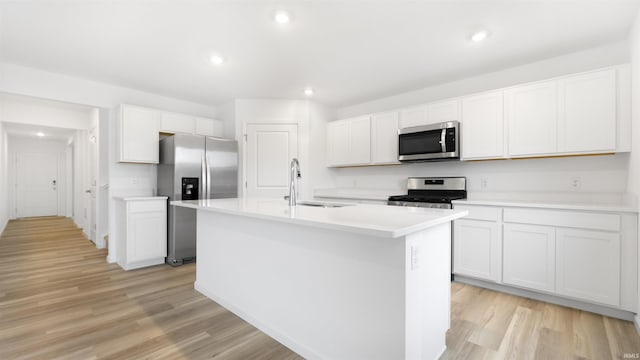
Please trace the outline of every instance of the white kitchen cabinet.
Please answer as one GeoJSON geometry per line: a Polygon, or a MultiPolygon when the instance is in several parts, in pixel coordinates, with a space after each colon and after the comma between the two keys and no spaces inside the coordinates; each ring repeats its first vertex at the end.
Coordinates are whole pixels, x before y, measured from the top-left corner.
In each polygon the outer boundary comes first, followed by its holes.
{"type": "Polygon", "coordinates": [[[130,197],[126,198],[116,198],[116,237],[117,245],[116,250],[118,263],[123,269],[128,270],[160,264],[164,263],[167,252],[167,197],[130,197]]]}
{"type": "Polygon", "coordinates": [[[564,78],[558,80],[558,151],[563,153],[598,152],[614,152],[616,148],[616,137],[617,129],[616,112],[617,100],[616,69],[608,69],[564,78]]]}
{"type": "Polygon", "coordinates": [[[198,117],[199,118],[195,118],[195,134],[198,135],[210,136],[219,137],[223,137],[224,133],[224,127],[223,122],[218,120],[206,118],[202,118],[198,117]]]}
{"type": "Polygon", "coordinates": [[[411,127],[425,125],[427,124],[427,109],[425,105],[421,106],[409,108],[400,110],[399,128],[411,127]]]}
{"type": "Polygon", "coordinates": [[[327,124],[327,160],[328,166],[342,166],[365,165],[371,163],[371,125],[370,116],[334,121],[327,124]]]}
{"type": "Polygon", "coordinates": [[[397,134],[399,117],[398,112],[387,112],[389,113],[374,114],[371,118],[371,162],[374,164],[394,164],[398,163],[398,132],[397,134]]]}
{"type": "Polygon", "coordinates": [[[350,144],[349,155],[349,163],[352,165],[363,165],[371,163],[371,126],[370,117],[364,117],[356,118],[349,121],[349,134],[350,144]]]}
{"type": "Polygon", "coordinates": [[[460,116],[461,104],[459,99],[449,99],[451,100],[440,101],[432,103],[427,104],[426,109],[427,124],[432,124],[451,121],[460,121],[461,117],[460,116]]]}
{"type": "Polygon", "coordinates": [[[490,221],[470,220],[464,219],[454,221],[453,258],[453,271],[455,274],[468,276],[493,282],[498,282],[502,279],[500,275],[501,265],[502,241],[501,224],[494,221],[490,221]]]}
{"type": "Polygon", "coordinates": [[[168,112],[161,112],[160,119],[160,131],[164,133],[185,133],[190,134],[194,132],[194,119],[191,117],[183,114],[168,112]]]}
{"type": "Polygon", "coordinates": [[[502,158],[505,156],[504,145],[504,122],[503,99],[503,90],[468,96],[462,98],[461,137],[462,160],[489,159],[502,158]]]}
{"type": "Polygon", "coordinates": [[[606,232],[559,228],[556,232],[556,282],[558,294],[614,306],[620,306],[620,281],[621,277],[620,264],[620,234],[606,232]]]}
{"type": "Polygon", "coordinates": [[[554,80],[510,88],[505,91],[505,114],[508,131],[508,153],[510,157],[527,156],[542,154],[552,154],[557,152],[557,81],[554,80]]]}
{"type": "Polygon", "coordinates": [[[403,109],[400,112],[400,128],[427,125],[450,121],[460,121],[460,99],[447,99],[447,100],[430,103],[421,106],[403,109]]]}
{"type": "Polygon", "coordinates": [[[121,105],[118,112],[119,142],[119,162],[144,163],[158,163],[159,129],[159,111],[152,109],[128,105],[121,105]]]}
{"type": "Polygon", "coordinates": [[[503,283],[538,291],[555,292],[555,249],[556,243],[554,227],[532,225],[512,224],[505,223],[503,237],[503,283]]]}
{"type": "Polygon", "coordinates": [[[340,166],[347,165],[349,161],[349,123],[343,119],[338,121],[334,121],[327,124],[327,136],[326,140],[327,148],[327,166],[340,166]]]}

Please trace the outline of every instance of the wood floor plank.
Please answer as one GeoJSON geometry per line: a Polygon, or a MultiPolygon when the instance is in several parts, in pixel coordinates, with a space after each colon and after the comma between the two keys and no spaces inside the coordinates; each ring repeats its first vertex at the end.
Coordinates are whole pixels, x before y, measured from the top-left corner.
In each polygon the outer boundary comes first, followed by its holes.
{"type": "MultiPolygon", "coordinates": [[[[233,314],[194,290],[195,264],[190,264],[175,268],[163,265],[125,272],[118,265],[106,263],[106,250],[98,250],[69,219],[57,217],[11,220],[0,239],[0,359],[62,359],[66,360],[107,359],[111,360],[132,359],[302,359],[298,355],[233,314]]],[[[452,309],[451,328],[447,335],[448,348],[441,359],[620,359],[626,354],[640,353],[640,339],[632,323],[546,303],[452,282],[452,309]]]]}

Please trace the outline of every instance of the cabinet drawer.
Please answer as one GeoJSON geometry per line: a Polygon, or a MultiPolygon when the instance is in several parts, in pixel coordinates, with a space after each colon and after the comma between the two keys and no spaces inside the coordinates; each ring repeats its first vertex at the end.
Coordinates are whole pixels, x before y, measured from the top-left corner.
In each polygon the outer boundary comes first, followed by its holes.
{"type": "Polygon", "coordinates": [[[496,207],[476,206],[456,205],[453,207],[457,210],[466,210],[470,214],[463,219],[468,219],[490,221],[500,221],[502,213],[502,209],[496,207]]]}
{"type": "Polygon", "coordinates": [[[149,212],[164,211],[166,208],[166,200],[140,200],[136,201],[128,201],[128,209],[130,213],[137,212],[149,212]]]}
{"type": "Polygon", "coordinates": [[[527,224],[545,225],[563,227],[578,228],[620,232],[621,222],[620,215],[614,214],[571,211],[540,209],[531,209],[505,208],[503,215],[504,222],[509,222],[527,224]]]}

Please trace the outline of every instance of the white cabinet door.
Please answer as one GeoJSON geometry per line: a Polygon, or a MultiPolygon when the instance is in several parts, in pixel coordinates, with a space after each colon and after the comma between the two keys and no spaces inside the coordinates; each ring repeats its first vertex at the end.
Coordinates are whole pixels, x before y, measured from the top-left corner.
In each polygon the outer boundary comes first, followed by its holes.
{"type": "Polygon", "coordinates": [[[505,153],[504,148],[504,137],[503,130],[504,126],[503,115],[503,92],[501,90],[492,92],[469,96],[462,98],[461,142],[462,154],[463,160],[479,159],[500,158],[504,157],[505,153]]]}
{"type": "Polygon", "coordinates": [[[353,165],[360,165],[369,164],[371,161],[371,134],[370,117],[363,117],[349,120],[349,132],[350,146],[349,163],[353,165]]]}
{"type": "Polygon", "coordinates": [[[456,220],[454,223],[454,239],[453,258],[454,264],[453,269],[454,273],[494,282],[500,282],[501,264],[501,227],[499,223],[495,222],[472,220],[456,220]]]}
{"type": "Polygon", "coordinates": [[[156,110],[127,105],[122,105],[119,119],[120,135],[120,162],[147,163],[158,163],[159,149],[159,134],[158,113],[156,110]]]}
{"type": "Polygon", "coordinates": [[[601,71],[564,78],[558,81],[558,143],[560,152],[592,152],[615,151],[616,147],[616,69],[609,69],[601,71]]]}
{"type": "Polygon", "coordinates": [[[553,227],[513,224],[504,224],[503,247],[503,283],[516,286],[548,292],[555,292],[555,231],[553,227]]]}
{"type": "Polygon", "coordinates": [[[129,214],[128,224],[130,233],[128,235],[127,248],[127,262],[143,261],[161,257],[166,257],[167,254],[166,249],[166,219],[165,212],[142,212],[129,214]]]}
{"type": "Polygon", "coordinates": [[[219,137],[223,137],[223,123],[222,121],[206,118],[195,118],[195,134],[199,135],[219,137]]]}
{"type": "Polygon", "coordinates": [[[388,112],[390,113],[376,114],[371,117],[371,162],[375,164],[389,164],[398,163],[398,123],[399,117],[398,112],[388,112]]]}
{"type": "Polygon", "coordinates": [[[326,141],[327,147],[327,166],[340,166],[348,164],[349,158],[349,127],[347,121],[343,120],[334,121],[327,124],[327,137],[326,141]]]}
{"type": "Polygon", "coordinates": [[[543,154],[551,154],[557,152],[557,137],[556,133],[557,123],[557,81],[548,81],[539,83],[511,88],[505,91],[505,114],[508,127],[508,151],[510,156],[527,156],[543,154]]]}
{"type": "Polygon", "coordinates": [[[161,112],[160,117],[160,131],[166,133],[173,133],[171,134],[180,133],[193,134],[194,128],[194,119],[189,116],[181,114],[168,112],[161,112]]]}
{"type": "Polygon", "coordinates": [[[460,121],[460,109],[461,105],[459,99],[449,100],[443,101],[427,104],[426,108],[426,112],[427,124],[432,124],[451,121],[460,121]]]}
{"type": "Polygon", "coordinates": [[[400,110],[399,128],[411,127],[425,125],[427,124],[426,110],[426,106],[420,106],[418,107],[408,108],[400,110]]]}
{"type": "Polygon", "coordinates": [[[576,298],[616,306],[620,306],[620,234],[603,232],[568,229],[557,229],[557,270],[557,293],[576,298]]]}

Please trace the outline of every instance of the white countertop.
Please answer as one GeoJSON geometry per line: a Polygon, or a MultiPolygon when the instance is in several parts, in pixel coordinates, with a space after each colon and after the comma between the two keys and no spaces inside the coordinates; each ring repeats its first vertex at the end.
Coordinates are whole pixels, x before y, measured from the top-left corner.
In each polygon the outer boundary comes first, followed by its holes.
{"type": "Polygon", "coordinates": [[[638,212],[638,206],[634,195],[622,193],[537,193],[488,193],[469,193],[466,200],[457,200],[453,201],[453,205],[477,205],[537,208],[593,211],[622,212],[638,212]]]}
{"type": "Polygon", "coordinates": [[[166,196],[113,196],[113,199],[123,201],[140,201],[159,200],[165,200],[169,198],[166,196]]]}
{"type": "Polygon", "coordinates": [[[403,207],[369,204],[351,204],[347,206],[335,208],[323,208],[299,205],[292,209],[285,200],[253,198],[234,198],[232,199],[218,199],[183,201],[172,201],[171,205],[194,208],[199,210],[217,212],[301,225],[332,229],[382,237],[396,238],[420,231],[433,226],[448,222],[467,215],[467,211],[403,207]]]}
{"type": "MultiPolygon", "coordinates": [[[[403,190],[381,189],[351,188],[326,188],[322,189],[314,189],[314,197],[319,198],[349,199],[352,200],[363,200],[386,201],[390,195],[398,195],[402,194],[403,190]]],[[[405,189],[404,193],[406,193],[405,189]]]]}

